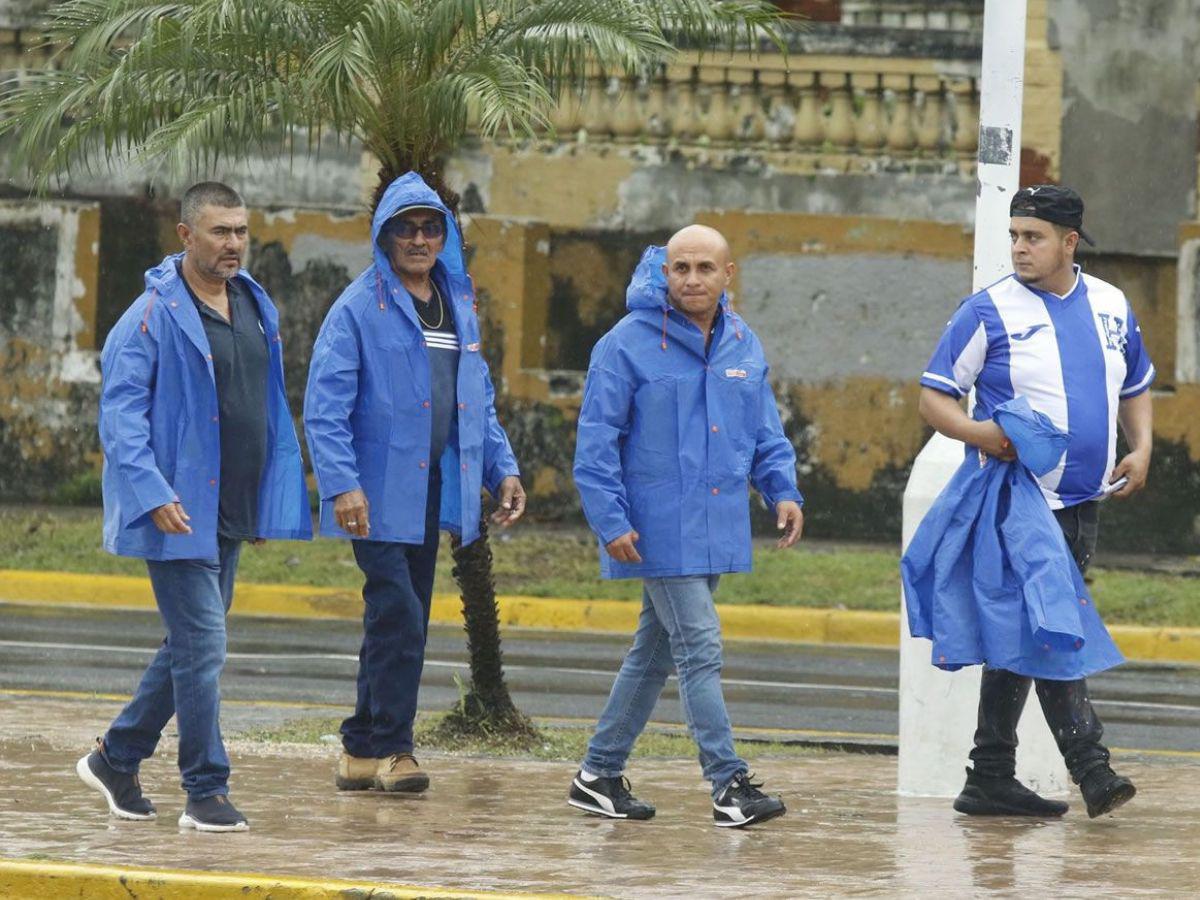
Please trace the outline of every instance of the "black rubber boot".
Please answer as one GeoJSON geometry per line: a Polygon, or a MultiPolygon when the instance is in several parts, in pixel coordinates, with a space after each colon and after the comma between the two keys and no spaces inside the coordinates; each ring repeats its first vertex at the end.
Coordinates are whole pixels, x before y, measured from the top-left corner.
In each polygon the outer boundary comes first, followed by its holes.
{"type": "Polygon", "coordinates": [[[1079,785],[1086,804],[1089,817],[1093,818],[1110,813],[1133,798],[1137,789],[1129,779],[1118,775],[1106,764],[1092,769],[1080,780],[1079,785]]]}
{"type": "Polygon", "coordinates": [[[1062,817],[1068,810],[1068,803],[1043,798],[1022,784],[1014,777],[997,777],[982,775],[968,768],[966,784],[952,806],[956,811],[970,815],[983,816],[1024,816],[1048,818],[1062,817]]]}

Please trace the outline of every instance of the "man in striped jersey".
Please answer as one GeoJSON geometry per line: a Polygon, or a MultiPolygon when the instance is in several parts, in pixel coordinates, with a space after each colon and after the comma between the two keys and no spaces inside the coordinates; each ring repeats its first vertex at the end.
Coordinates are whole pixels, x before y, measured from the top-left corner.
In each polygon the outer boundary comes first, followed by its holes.
{"type": "MultiPolygon", "coordinates": [[[[1120,289],[1083,273],[1073,259],[1079,239],[1091,241],[1082,228],[1083,202],[1072,189],[1042,184],[1018,191],[1010,206],[1013,274],[966,299],[953,315],[921,379],[920,414],[939,432],[1000,459],[1013,459],[1013,448],[991,415],[998,405],[1020,394],[1070,436],[1071,444],[1056,468],[1039,479],[1047,503],[1054,512],[1079,567],[1085,570],[1095,550],[1098,530],[1098,502],[1109,496],[1127,498],[1145,486],[1150,461],[1152,415],[1149,388],[1155,376],[1133,311],[1120,289]],[[1118,422],[1129,445],[1129,453],[1116,461],[1118,422]],[[976,404],[969,416],[959,403],[974,387],[976,404]]],[[[1068,805],[1043,799],[1015,780],[1016,728],[1032,679],[1004,670],[984,666],[978,721],[966,784],[954,807],[967,814],[1061,816],[1068,805]]],[[[1056,741],[1093,817],[1111,811],[1135,795],[1133,783],[1111,771],[1108,751],[1101,743],[1103,729],[1091,706],[1085,678],[1074,681],[1037,680],[1038,697],[1056,741]]]]}

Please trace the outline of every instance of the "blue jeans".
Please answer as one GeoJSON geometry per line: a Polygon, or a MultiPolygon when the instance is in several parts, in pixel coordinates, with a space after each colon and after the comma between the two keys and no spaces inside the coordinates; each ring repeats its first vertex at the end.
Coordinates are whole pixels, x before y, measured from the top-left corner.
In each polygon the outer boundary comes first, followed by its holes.
{"type": "Polygon", "coordinates": [[[721,688],[722,648],[720,624],[712,598],[720,577],[715,575],[645,579],[643,605],[634,643],[623,662],[589,745],[583,766],[591,774],[612,778],[622,774],[633,745],[648,721],[673,664],[678,674],[680,697],[688,728],[698,747],[703,776],[712,783],[714,797],[737,773],[747,771],[747,765],[734,751],[732,731],[721,688]]]}
{"type": "Polygon", "coordinates": [[[135,695],[111,725],[103,740],[110,765],[119,771],[136,774],[141,761],[152,756],[166,724],[175,713],[179,735],[179,762],[184,790],[195,800],[228,793],[229,763],[219,727],[219,678],[226,656],[226,616],[232,601],[234,582],[242,541],[219,537],[217,559],[147,561],[150,579],[167,635],[142,678],[135,695]]]}
{"type": "Polygon", "coordinates": [[[440,480],[435,476],[430,479],[424,543],[419,545],[361,540],[352,541],[355,558],[364,575],[364,635],[360,650],[355,713],[342,723],[343,746],[350,756],[380,759],[397,753],[413,752],[413,726],[423,665],[439,539],[440,480]]]}

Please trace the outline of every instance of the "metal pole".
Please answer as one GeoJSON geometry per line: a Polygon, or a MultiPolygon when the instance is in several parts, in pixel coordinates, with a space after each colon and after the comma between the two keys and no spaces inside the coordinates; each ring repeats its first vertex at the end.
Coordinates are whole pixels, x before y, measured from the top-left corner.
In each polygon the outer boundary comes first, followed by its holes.
{"type": "MultiPolygon", "coordinates": [[[[1026,0],[986,0],[984,16],[977,201],[974,246],[973,290],[979,290],[1011,273],[1008,231],[1008,206],[1019,182],[1026,16],[1026,0]]],[[[974,668],[948,674],[932,667],[930,642],[909,637],[906,616],[901,615],[901,628],[898,792],[919,796],[954,796],[960,790],[976,723],[980,669],[974,668]]],[[[903,513],[903,543],[906,547],[921,519],[963,459],[963,444],[936,434],[917,457],[905,491],[903,513]]],[[[1067,785],[1065,768],[1032,693],[1019,732],[1018,776],[1033,789],[1045,793],[1063,792],[1067,785]]]]}

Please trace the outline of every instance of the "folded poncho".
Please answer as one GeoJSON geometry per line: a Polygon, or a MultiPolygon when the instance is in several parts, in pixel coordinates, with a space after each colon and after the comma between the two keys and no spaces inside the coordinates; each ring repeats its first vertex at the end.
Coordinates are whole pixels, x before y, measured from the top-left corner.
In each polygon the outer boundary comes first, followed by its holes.
{"type": "Polygon", "coordinates": [[[1071,680],[1106,670],[1124,661],[1102,622],[1058,524],[1034,477],[1054,469],[1070,441],[1044,414],[1033,411],[1023,396],[998,406],[994,418],[1015,446],[1017,461],[1007,462],[972,452],[941,493],[919,526],[900,564],[911,635],[932,640],[932,664],[947,671],[982,663],[1036,678],[1071,680]]]}

